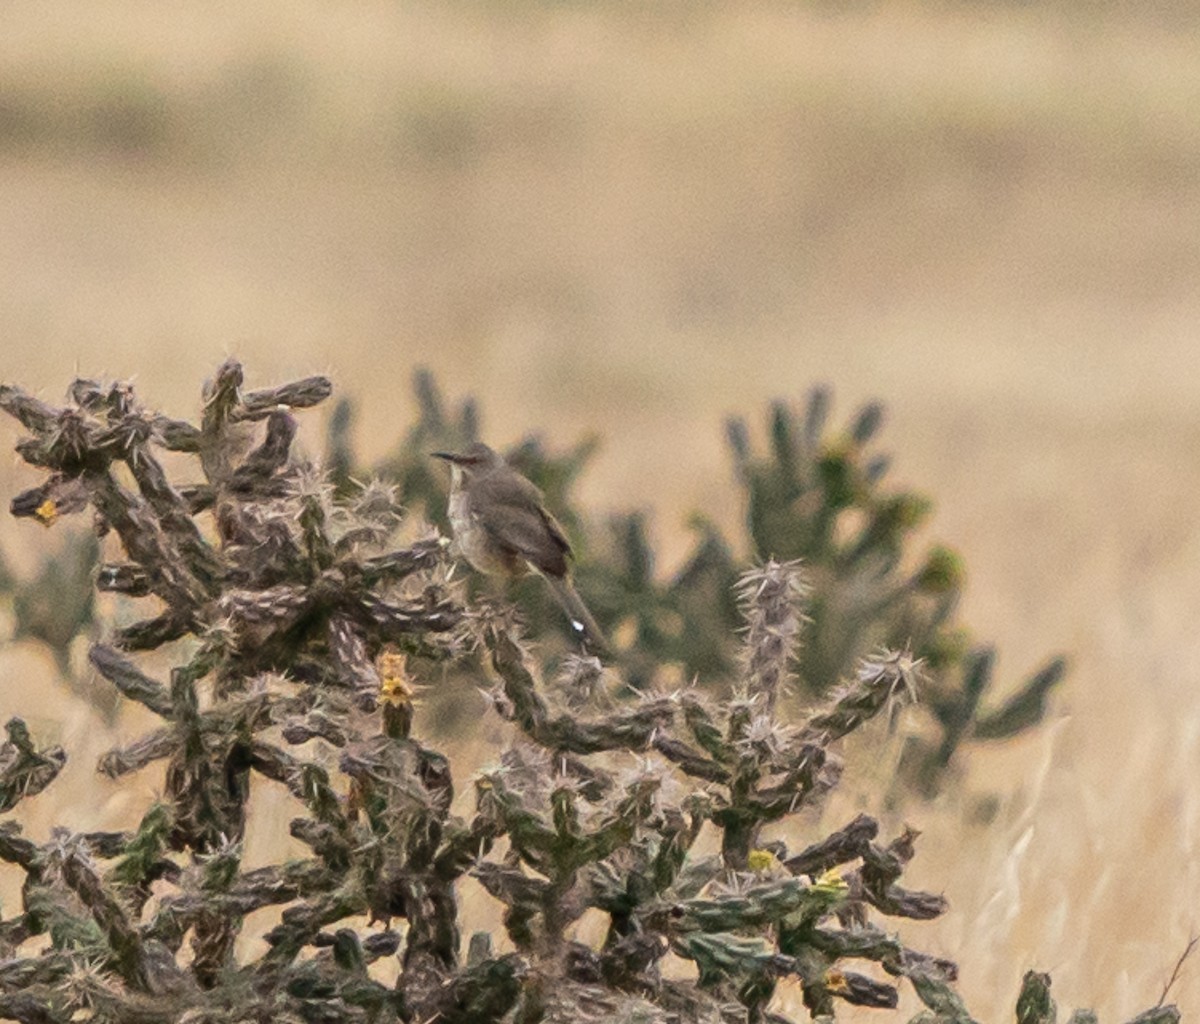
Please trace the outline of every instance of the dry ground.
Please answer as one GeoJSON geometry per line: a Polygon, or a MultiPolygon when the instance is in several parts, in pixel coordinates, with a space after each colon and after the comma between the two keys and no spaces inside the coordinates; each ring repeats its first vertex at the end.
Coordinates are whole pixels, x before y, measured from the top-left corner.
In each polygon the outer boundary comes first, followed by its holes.
{"type": "MultiPolygon", "coordinates": [[[[420,362],[483,401],[488,437],[503,444],[536,427],[565,442],[596,430],[606,445],[583,489],[592,508],[650,505],[667,559],[680,553],[684,513],[699,505],[728,521],[737,514],[720,440],[720,417],[830,381],[844,411],[870,395],[887,401],[899,476],[938,498],[933,534],[962,548],[973,573],[965,613],[981,636],[996,638],[1010,679],[1060,648],[1074,661],[1055,723],[1030,740],[976,758],[966,788],[1006,794],[1000,821],[989,829],[965,827],[957,798],[909,815],[925,832],[912,877],[949,895],[954,909],[943,921],[904,929],[914,944],[960,959],[967,1001],[984,1019],[1006,1019],[1025,968],[1052,969],[1060,1005],[1093,1004],[1108,1021],[1152,1003],[1200,917],[1200,647],[1193,621],[1200,596],[1200,361],[1195,334],[1200,308],[1200,22],[1188,5],[780,4],[316,3],[217,4],[36,0],[5,4],[0,53],[0,376],[59,394],[73,373],[136,375],[144,394],[183,414],[194,410],[198,383],[227,352],[241,354],[257,384],[319,369],[360,400],[362,447],[378,455],[409,419],[408,374],[420,362]]],[[[0,652],[0,714],[19,713],[77,753],[73,769],[28,812],[34,828],[127,820],[145,790],[94,781],[94,755],[113,739],[57,690],[41,652],[14,646],[0,652]]],[[[5,551],[27,566],[44,537],[5,522],[5,551]]],[[[250,856],[269,857],[287,811],[265,808],[250,856]]],[[[1186,1012],[1200,1009],[1200,965],[1191,965],[1175,994],[1186,1012]]],[[[29,476],[5,470],[6,494],[29,476]]]]}

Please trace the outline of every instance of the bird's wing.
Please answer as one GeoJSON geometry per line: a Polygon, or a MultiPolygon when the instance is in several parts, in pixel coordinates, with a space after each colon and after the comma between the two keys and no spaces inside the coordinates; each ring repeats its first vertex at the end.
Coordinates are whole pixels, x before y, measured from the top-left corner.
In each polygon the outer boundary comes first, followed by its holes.
{"type": "Polygon", "coordinates": [[[566,559],[572,554],[570,545],[557,521],[544,507],[540,491],[530,482],[514,475],[498,486],[490,487],[486,500],[474,503],[477,520],[497,544],[525,559],[540,571],[561,577],[567,570],[566,559]]]}

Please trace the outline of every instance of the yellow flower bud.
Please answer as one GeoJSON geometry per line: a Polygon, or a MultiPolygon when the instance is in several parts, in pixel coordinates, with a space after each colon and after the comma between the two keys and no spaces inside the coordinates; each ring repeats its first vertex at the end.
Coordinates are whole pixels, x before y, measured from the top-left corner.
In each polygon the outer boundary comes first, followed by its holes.
{"type": "Polygon", "coordinates": [[[51,526],[58,518],[59,512],[56,504],[53,499],[47,498],[35,511],[34,515],[37,520],[47,527],[51,526]]]}
{"type": "Polygon", "coordinates": [[[840,870],[836,867],[828,870],[815,880],[814,887],[819,888],[835,893],[841,893],[849,891],[849,885],[845,880],[840,870]]]}
{"type": "Polygon", "coordinates": [[[830,969],[825,975],[824,979],[825,987],[831,992],[836,993],[840,993],[848,991],[849,987],[845,976],[839,971],[835,969],[830,969]]]}
{"type": "Polygon", "coordinates": [[[380,679],[380,692],[383,702],[400,707],[412,704],[413,690],[406,677],[406,659],[404,655],[396,652],[383,652],[378,659],[380,679]]]}
{"type": "Polygon", "coordinates": [[[748,866],[750,870],[759,873],[770,871],[776,863],[776,859],[774,855],[771,851],[763,849],[755,849],[750,851],[748,858],[748,866]]]}

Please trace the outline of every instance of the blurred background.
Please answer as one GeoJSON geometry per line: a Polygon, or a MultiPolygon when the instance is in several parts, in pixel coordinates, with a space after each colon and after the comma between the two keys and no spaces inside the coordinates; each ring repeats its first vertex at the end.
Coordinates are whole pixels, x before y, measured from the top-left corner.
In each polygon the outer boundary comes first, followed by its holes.
{"type": "MultiPolygon", "coordinates": [[[[937,500],[931,534],[960,548],[971,571],[963,613],[1015,679],[1058,650],[1072,659],[1052,722],[1002,749],[974,752],[964,787],[1002,795],[1001,812],[987,829],[966,823],[962,792],[906,812],[925,834],[907,878],[945,891],[954,909],[941,921],[907,927],[913,945],[959,960],[967,1003],[984,1019],[1007,1015],[1026,968],[1052,970],[1059,1005],[1092,1005],[1110,1020],[1153,1003],[1200,918],[1200,690],[1200,529],[1200,350],[1200,9],[1187,2],[622,2],[162,3],[10,0],[0,19],[0,376],[57,401],[74,375],[135,377],[143,399],[179,416],[196,415],[200,383],[228,353],[244,359],[251,387],[324,371],[358,404],[357,447],[369,459],[390,449],[413,416],[409,377],[428,365],[451,395],[476,394],[490,441],[506,446],[532,430],[561,446],[595,432],[604,444],[579,491],[587,509],[648,508],[666,571],[685,549],[685,515],[699,507],[722,523],[739,516],[720,421],[829,382],[843,415],[868,397],[884,401],[898,479],[937,500]]],[[[0,714],[20,713],[75,754],[73,769],[25,812],[33,827],[99,827],[140,810],[145,792],[93,778],[94,755],[134,727],[107,723],[59,684],[53,658],[36,643],[0,647],[0,714]]],[[[53,537],[4,517],[0,545],[17,571],[32,571],[53,537]]],[[[1171,993],[1185,1011],[1200,1009],[1200,961],[1171,993]]],[[[6,459],[0,475],[7,496],[38,478],[6,459]]],[[[309,415],[309,444],[319,450],[320,413],[309,415]]]]}

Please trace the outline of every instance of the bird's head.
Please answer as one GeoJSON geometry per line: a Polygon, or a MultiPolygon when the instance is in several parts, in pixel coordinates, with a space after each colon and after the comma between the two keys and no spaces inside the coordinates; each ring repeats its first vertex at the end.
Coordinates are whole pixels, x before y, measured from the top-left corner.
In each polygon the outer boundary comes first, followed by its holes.
{"type": "Polygon", "coordinates": [[[441,459],[449,463],[454,469],[456,478],[459,474],[467,478],[487,471],[503,464],[503,459],[499,454],[482,442],[474,442],[461,452],[431,452],[432,457],[441,459]]]}

